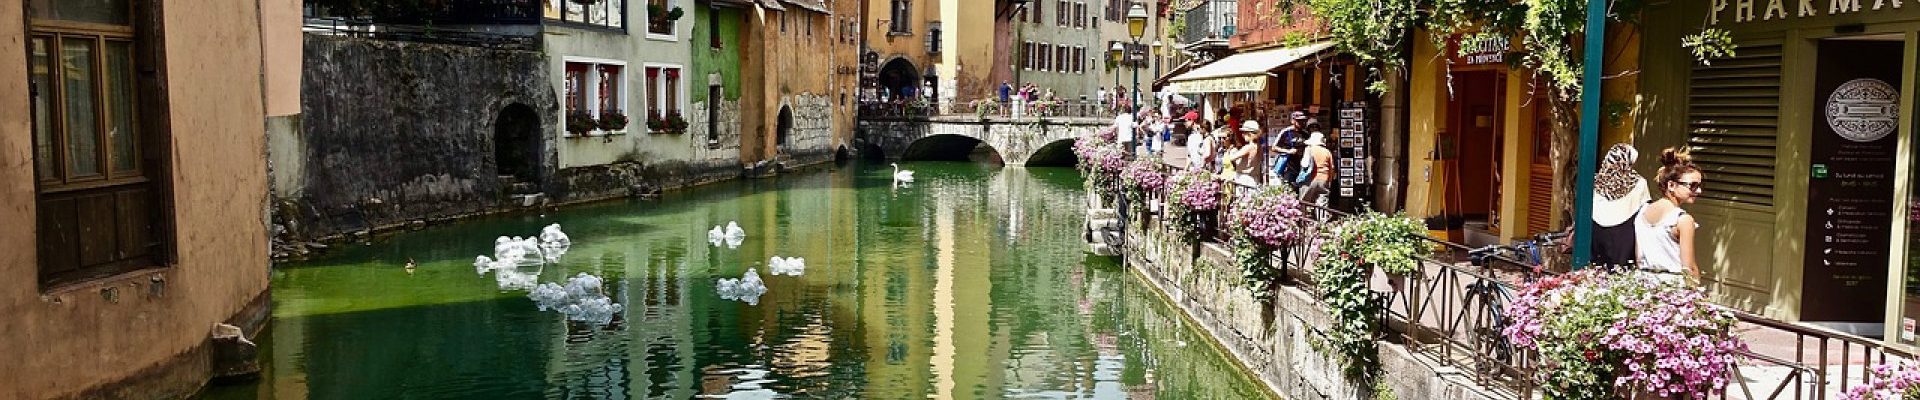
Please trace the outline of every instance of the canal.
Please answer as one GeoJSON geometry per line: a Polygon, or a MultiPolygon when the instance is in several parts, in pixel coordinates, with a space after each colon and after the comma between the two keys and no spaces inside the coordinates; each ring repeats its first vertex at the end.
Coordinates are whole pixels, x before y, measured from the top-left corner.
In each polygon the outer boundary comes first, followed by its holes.
{"type": "Polygon", "coordinates": [[[1147,286],[1113,260],[1086,256],[1080,236],[1084,204],[1079,174],[1073,169],[992,167],[965,163],[910,163],[918,182],[896,188],[888,165],[857,164],[767,179],[724,183],[666,195],[660,200],[598,203],[539,215],[500,217],[427,228],[366,244],[338,245],[323,259],[279,265],[271,274],[275,319],[259,341],[264,372],[257,381],[209,388],[204,397],[213,399],[556,398],[1137,398],[1246,399],[1266,397],[1265,391],[1147,286]],[[539,268],[539,282],[561,282],[581,272],[604,277],[606,294],[626,308],[610,326],[571,324],[560,313],[539,310],[524,290],[501,290],[493,275],[476,273],[475,256],[492,254],[497,236],[532,236],[549,224],[560,223],[573,244],[557,263],[539,268]],[[756,267],[767,289],[755,305],[720,297],[715,285],[721,278],[737,278],[756,267]],[[708,242],[708,230],[736,220],[747,234],[736,249],[708,242]],[[768,275],[769,257],[803,257],[805,268],[801,276],[768,275]]]}

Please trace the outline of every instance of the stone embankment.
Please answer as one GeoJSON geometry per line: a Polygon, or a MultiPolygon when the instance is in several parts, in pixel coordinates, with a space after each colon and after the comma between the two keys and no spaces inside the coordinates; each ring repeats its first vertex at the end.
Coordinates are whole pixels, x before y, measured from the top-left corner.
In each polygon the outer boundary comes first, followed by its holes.
{"type": "Polygon", "coordinates": [[[1379,342],[1381,366],[1377,383],[1358,383],[1344,377],[1339,359],[1316,350],[1312,344],[1321,334],[1317,329],[1333,324],[1324,304],[1304,287],[1281,285],[1270,302],[1257,299],[1244,281],[1230,249],[1214,243],[1195,245],[1156,227],[1140,230],[1137,224],[1126,233],[1130,243],[1124,255],[1128,267],[1155,288],[1273,392],[1286,399],[1513,399],[1510,392],[1491,390],[1472,381],[1467,372],[1444,365],[1427,356],[1414,354],[1401,344],[1385,341],[1379,342]]]}

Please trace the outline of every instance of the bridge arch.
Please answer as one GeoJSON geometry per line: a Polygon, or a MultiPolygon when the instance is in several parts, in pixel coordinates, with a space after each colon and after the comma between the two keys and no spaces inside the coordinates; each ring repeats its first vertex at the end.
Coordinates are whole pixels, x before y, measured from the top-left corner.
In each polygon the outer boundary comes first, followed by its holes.
{"type": "Polygon", "coordinates": [[[898,155],[901,161],[957,161],[984,162],[996,164],[1006,164],[1005,158],[1001,155],[1001,151],[985,141],[971,136],[955,134],[934,134],[914,140],[898,155]]]}
{"type": "Polygon", "coordinates": [[[1025,166],[1033,167],[1071,167],[1077,165],[1079,160],[1073,150],[1076,139],[1069,138],[1057,140],[1043,145],[1026,158],[1025,166]]]}

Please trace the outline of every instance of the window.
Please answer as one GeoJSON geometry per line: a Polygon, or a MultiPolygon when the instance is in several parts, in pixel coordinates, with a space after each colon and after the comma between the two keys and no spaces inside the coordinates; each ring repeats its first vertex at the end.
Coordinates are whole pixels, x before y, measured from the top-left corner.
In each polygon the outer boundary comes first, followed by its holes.
{"type": "Polygon", "coordinates": [[[930,54],[939,54],[942,50],[942,27],[940,22],[931,22],[928,27],[926,38],[927,52],[930,54]]]}
{"type": "MultiPolygon", "coordinates": [[[[627,113],[624,71],[624,65],[612,62],[567,61],[565,65],[564,87],[566,98],[566,113],[562,119],[583,117],[599,119],[610,113],[618,113],[629,118],[631,127],[632,116],[627,113]]],[[[611,134],[616,134],[621,132],[604,132],[611,134]]]]}
{"type": "Polygon", "coordinates": [[[1051,69],[1051,60],[1052,48],[1051,44],[1041,43],[1037,52],[1037,57],[1039,61],[1038,70],[1047,71],[1051,69]]]}
{"type": "Polygon", "coordinates": [[[1087,25],[1087,7],[1085,3],[1079,3],[1075,5],[1075,27],[1080,28],[1085,28],[1087,25]]]}
{"type": "Polygon", "coordinates": [[[35,2],[28,9],[29,34],[27,42],[38,227],[38,277],[42,287],[81,281],[166,263],[162,225],[168,217],[162,194],[164,160],[158,132],[148,132],[142,108],[149,107],[141,95],[152,81],[139,74],[140,55],[149,37],[134,22],[134,3],[130,0],[35,2]]]}
{"type": "Polygon", "coordinates": [[[1033,13],[1031,22],[1038,25],[1043,20],[1044,12],[1044,2],[1035,1],[1031,3],[1032,7],[1031,10],[1033,13]]]}
{"type": "MultiPolygon", "coordinates": [[[[663,35],[670,36],[675,34],[676,22],[669,17],[675,7],[667,0],[647,0],[647,30],[649,35],[663,35]]],[[[601,0],[603,4],[612,0],[601,0]]]]}
{"type": "Polygon", "coordinates": [[[626,13],[625,0],[600,0],[587,6],[572,0],[543,0],[545,4],[545,18],[571,23],[583,24],[597,27],[624,30],[625,26],[626,13]]]}
{"type": "Polygon", "coordinates": [[[890,28],[890,33],[905,34],[910,33],[911,5],[910,0],[892,0],[890,28]]]}
{"type": "Polygon", "coordinates": [[[1062,46],[1057,48],[1056,49],[1057,66],[1058,64],[1060,66],[1055,68],[1061,72],[1071,72],[1071,65],[1072,59],[1070,55],[1071,47],[1062,46]]]}
{"type": "Polygon", "coordinates": [[[707,140],[710,145],[718,144],[719,140],[718,124],[720,104],[722,100],[722,85],[709,85],[706,117],[707,121],[707,140]]]}
{"type": "Polygon", "coordinates": [[[1055,25],[1064,27],[1069,25],[1069,19],[1072,14],[1070,5],[1065,1],[1056,1],[1056,6],[1055,25]]]}
{"type": "Polygon", "coordinates": [[[1031,42],[1024,42],[1020,53],[1021,61],[1021,68],[1027,70],[1032,70],[1034,67],[1033,54],[1035,48],[1035,44],[1031,42]]]}
{"type": "Polygon", "coordinates": [[[646,71],[646,89],[649,96],[647,102],[648,118],[670,119],[681,116],[679,98],[681,71],[679,67],[663,66],[647,66],[646,71]]]}
{"type": "Polygon", "coordinates": [[[711,48],[718,49],[723,47],[720,31],[719,18],[719,8],[710,6],[707,15],[707,32],[709,39],[709,44],[711,48]]]}
{"type": "Polygon", "coordinates": [[[1085,47],[1081,46],[1082,47],[1075,47],[1072,56],[1073,58],[1074,72],[1079,73],[1085,73],[1085,63],[1086,59],[1085,52],[1085,47]]]}

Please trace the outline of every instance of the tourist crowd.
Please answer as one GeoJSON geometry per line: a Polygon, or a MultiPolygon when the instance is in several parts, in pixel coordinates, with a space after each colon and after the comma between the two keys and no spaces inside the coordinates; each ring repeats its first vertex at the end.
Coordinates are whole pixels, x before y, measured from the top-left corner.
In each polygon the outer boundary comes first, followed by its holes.
{"type": "Polygon", "coordinates": [[[1326,145],[1327,133],[1319,122],[1304,112],[1292,112],[1286,126],[1270,132],[1253,119],[1237,120],[1233,118],[1204,119],[1198,111],[1185,110],[1174,116],[1160,110],[1148,109],[1134,113],[1120,112],[1114,119],[1113,126],[1123,149],[1136,157],[1158,157],[1166,164],[1177,168],[1204,171],[1243,186],[1284,186],[1300,194],[1303,201],[1325,206],[1333,179],[1335,155],[1326,145]]]}

